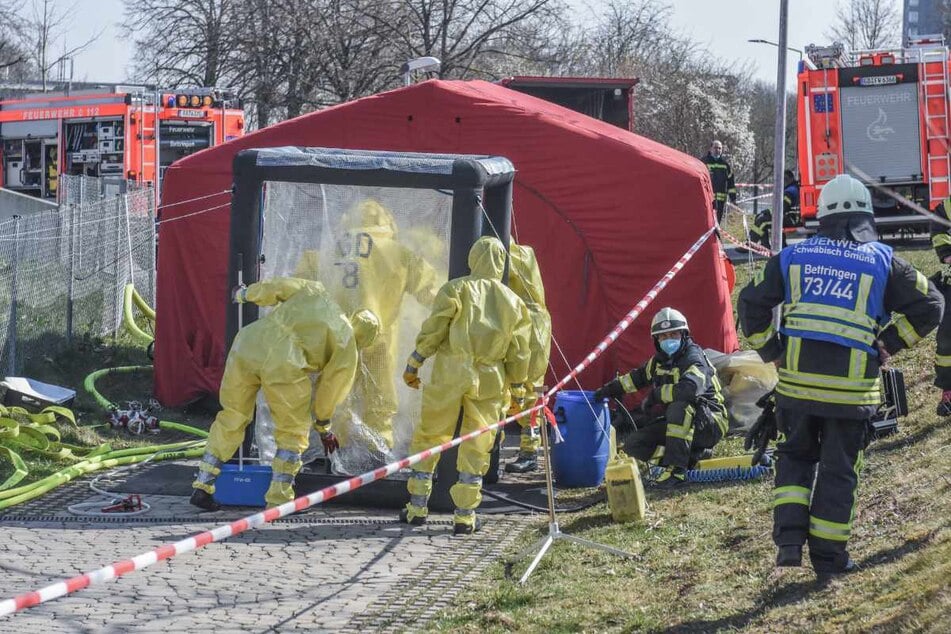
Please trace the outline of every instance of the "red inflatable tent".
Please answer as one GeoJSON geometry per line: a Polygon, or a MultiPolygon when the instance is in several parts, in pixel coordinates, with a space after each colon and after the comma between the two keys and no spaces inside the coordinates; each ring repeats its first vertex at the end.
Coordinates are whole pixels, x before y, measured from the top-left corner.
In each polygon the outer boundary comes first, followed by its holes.
{"type": "MultiPolygon", "coordinates": [[[[568,362],[552,347],[552,369],[559,377],[582,358],[712,224],[711,189],[706,167],[698,160],[650,140],[564,108],[490,83],[433,80],[301,116],[183,159],[168,169],[164,180],[158,262],[158,313],[155,352],[155,393],[161,402],[174,407],[218,389],[225,356],[225,320],[230,211],[227,192],[232,184],[232,160],[238,151],[255,147],[316,146],[358,149],[502,155],[516,165],[513,235],[535,248],[543,275],[556,338],[568,362]]],[[[730,297],[718,244],[712,238],[624,336],[579,380],[588,389],[601,384],[618,369],[633,367],[654,352],[647,328],[653,311],[669,304],[687,315],[694,337],[702,346],[731,351],[737,348],[730,297]]]]}

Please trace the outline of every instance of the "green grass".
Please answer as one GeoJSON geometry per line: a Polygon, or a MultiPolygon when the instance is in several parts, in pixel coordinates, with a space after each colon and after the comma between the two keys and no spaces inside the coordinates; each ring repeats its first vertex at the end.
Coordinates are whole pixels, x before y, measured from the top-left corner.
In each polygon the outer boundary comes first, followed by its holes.
{"type": "MultiPolygon", "coordinates": [[[[905,372],[911,411],[897,435],[877,441],[870,450],[860,490],[856,526],[849,552],[862,567],[859,572],[820,587],[810,568],[777,570],[773,565],[774,550],[771,540],[771,482],[697,485],[667,495],[648,491],[649,516],[642,525],[612,523],[606,504],[559,519],[565,532],[627,550],[637,557],[627,560],[561,542],[553,548],[524,587],[506,578],[504,564],[497,563],[443,614],[432,629],[459,632],[615,632],[648,631],[705,632],[723,631],[776,632],[822,631],[945,632],[951,611],[951,474],[951,426],[934,415],[938,392],[933,386],[934,336],[895,358],[893,364],[905,372]]],[[[931,250],[905,248],[899,254],[929,275],[938,267],[931,250]]],[[[546,519],[539,519],[534,529],[521,536],[509,556],[547,532],[546,519]]],[[[721,443],[716,453],[726,455],[741,452],[740,438],[721,443]]],[[[738,288],[749,278],[746,266],[737,266],[738,288]]],[[[519,577],[528,562],[516,564],[513,576],[519,577]]]]}

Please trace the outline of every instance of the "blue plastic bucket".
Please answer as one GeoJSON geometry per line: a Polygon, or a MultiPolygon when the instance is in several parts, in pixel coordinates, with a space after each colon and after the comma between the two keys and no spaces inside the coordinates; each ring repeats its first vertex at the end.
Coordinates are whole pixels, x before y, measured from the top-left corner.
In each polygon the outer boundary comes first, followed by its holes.
{"type": "Polygon", "coordinates": [[[607,403],[595,404],[592,391],[561,391],[556,395],[554,411],[555,417],[564,442],[552,445],[552,463],[554,476],[558,485],[565,487],[597,487],[603,482],[610,449],[610,421],[607,403]]]}
{"type": "Polygon", "coordinates": [[[244,464],[242,469],[235,463],[227,463],[221,466],[221,474],[216,478],[214,500],[224,505],[266,507],[265,496],[271,480],[272,470],[270,466],[254,464],[244,464]]]}

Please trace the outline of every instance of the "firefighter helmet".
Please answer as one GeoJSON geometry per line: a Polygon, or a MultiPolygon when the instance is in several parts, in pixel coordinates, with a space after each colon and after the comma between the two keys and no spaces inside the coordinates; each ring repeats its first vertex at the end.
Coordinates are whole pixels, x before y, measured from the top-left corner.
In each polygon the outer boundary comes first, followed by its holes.
{"type": "Polygon", "coordinates": [[[658,311],[653,318],[651,325],[651,335],[656,336],[667,332],[682,331],[689,332],[688,324],[685,316],[679,311],[670,307],[666,307],[658,311]]]}
{"type": "Polygon", "coordinates": [[[835,214],[854,213],[858,212],[872,214],[873,208],[870,194],[867,188],[862,182],[847,174],[840,174],[824,185],[820,193],[817,206],[817,218],[821,219],[835,214]]]}

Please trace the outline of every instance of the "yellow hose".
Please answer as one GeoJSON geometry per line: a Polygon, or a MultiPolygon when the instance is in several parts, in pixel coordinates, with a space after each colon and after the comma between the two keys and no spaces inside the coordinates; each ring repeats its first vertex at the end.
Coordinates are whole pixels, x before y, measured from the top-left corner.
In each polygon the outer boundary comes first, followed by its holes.
{"type": "Polygon", "coordinates": [[[124,290],[123,303],[124,325],[127,331],[138,341],[144,345],[150,345],[154,340],[153,336],[142,330],[137,324],[134,318],[132,311],[133,304],[138,308],[146,319],[154,324],[155,318],[155,312],[138,293],[132,284],[127,284],[124,290]]]}

